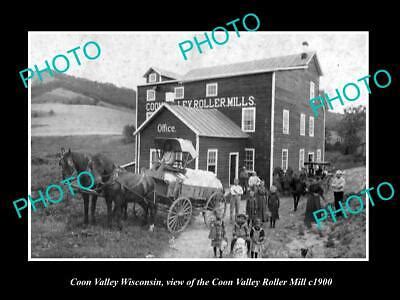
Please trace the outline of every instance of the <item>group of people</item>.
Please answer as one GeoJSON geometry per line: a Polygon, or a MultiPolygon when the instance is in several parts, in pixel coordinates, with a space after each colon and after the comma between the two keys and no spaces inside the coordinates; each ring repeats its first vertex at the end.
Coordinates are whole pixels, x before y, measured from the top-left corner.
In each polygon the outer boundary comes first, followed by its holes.
{"type": "MultiPolygon", "coordinates": [[[[262,251],[265,238],[265,233],[260,219],[256,218],[251,226],[249,226],[248,219],[245,214],[238,214],[233,228],[230,250],[232,256],[236,244],[240,239],[244,241],[247,249],[246,258],[250,252],[251,258],[256,258],[260,256],[262,251]]],[[[223,251],[228,247],[228,240],[226,236],[226,231],[224,222],[216,210],[215,212],[216,218],[211,222],[210,227],[209,239],[211,239],[211,243],[214,253],[214,257],[217,257],[217,251],[219,251],[219,257],[223,258],[223,251]]]]}
{"type": "MultiPolygon", "coordinates": [[[[251,258],[256,258],[261,256],[266,237],[263,224],[269,221],[271,228],[275,228],[275,223],[279,216],[279,212],[280,200],[278,195],[276,186],[272,185],[269,191],[266,190],[264,182],[254,172],[244,183],[243,177],[235,179],[233,184],[224,196],[230,195],[230,220],[233,225],[231,245],[230,244],[231,255],[234,250],[236,242],[240,239],[245,241],[247,249],[247,257],[250,253],[251,258]],[[240,206],[243,195],[247,195],[245,213],[240,213],[240,206]]],[[[321,198],[324,199],[324,191],[321,185],[321,177],[317,175],[308,187],[308,195],[304,222],[307,227],[311,227],[311,223],[315,221],[313,214],[314,211],[321,209],[321,198]]],[[[216,258],[219,250],[219,257],[222,258],[224,249],[228,247],[228,240],[226,234],[225,225],[220,215],[215,211],[216,217],[212,223],[209,236],[214,252],[216,258]]],[[[334,204],[336,209],[340,208],[339,202],[343,200],[344,195],[345,181],[342,170],[338,170],[331,184],[334,195],[334,204]]],[[[296,211],[300,197],[300,192],[303,188],[304,181],[299,178],[293,181],[294,199],[294,211],[296,211]],[[295,190],[300,191],[297,196],[295,190]]]]}
{"type": "MultiPolygon", "coordinates": [[[[270,223],[270,228],[275,228],[276,219],[279,219],[279,210],[280,202],[276,186],[272,185],[269,191],[266,190],[264,182],[258,177],[256,171],[250,175],[243,166],[242,171],[245,171],[247,178],[241,173],[241,178],[235,178],[234,182],[224,196],[230,196],[230,221],[233,226],[231,246],[231,254],[236,242],[240,238],[246,241],[247,253],[257,259],[261,254],[265,237],[265,233],[262,225],[269,221],[270,223]],[[241,199],[246,196],[246,202],[245,213],[241,213],[241,199]],[[246,178],[245,182],[242,178],[246,178]]],[[[214,256],[217,257],[217,250],[219,250],[219,257],[222,257],[223,251],[226,247],[228,243],[224,223],[220,216],[216,212],[216,219],[212,222],[209,236],[214,252],[214,256]]]]}
{"type": "MultiPolygon", "coordinates": [[[[309,186],[308,191],[308,197],[306,207],[305,217],[304,222],[307,227],[311,227],[311,223],[315,222],[313,212],[321,209],[321,198],[324,199],[324,191],[321,185],[321,177],[317,176],[314,180],[309,186]]],[[[343,202],[345,184],[346,184],[343,174],[342,170],[337,170],[334,178],[332,181],[331,186],[333,190],[334,198],[334,206],[336,210],[340,210],[340,202],[343,202]]],[[[337,216],[341,216],[341,211],[335,215],[337,216]]]]}

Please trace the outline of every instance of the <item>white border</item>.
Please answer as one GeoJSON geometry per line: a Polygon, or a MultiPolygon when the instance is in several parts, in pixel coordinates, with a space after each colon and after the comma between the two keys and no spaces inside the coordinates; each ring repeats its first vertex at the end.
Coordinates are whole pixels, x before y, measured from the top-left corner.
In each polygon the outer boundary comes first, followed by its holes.
{"type": "Polygon", "coordinates": [[[271,139],[270,148],[270,182],[269,186],[272,186],[273,180],[273,168],[274,160],[273,162],[274,154],[274,126],[275,120],[274,122],[275,104],[275,91],[276,87],[275,80],[276,73],[274,72],[273,71],[272,76],[271,91],[272,89],[271,98],[271,123],[270,128],[271,126],[270,141],[271,139]]]}
{"type": "MultiPolygon", "coordinates": [[[[305,259],[295,258],[269,258],[253,260],[249,259],[242,259],[244,260],[225,258],[223,260],[208,258],[157,258],[153,259],[141,258],[31,258],[31,207],[28,205],[28,261],[149,261],[147,262],[157,261],[242,261],[258,263],[261,261],[300,261],[304,262],[311,261],[326,261],[330,262],[345,261],[354,261],[369,262],[369,205],[366,205],[366,258],[309,258],[305,259]]],[[[362,34],[366,34],[367,44],[367,49],[366,64],[369,70],[369,31],[286,31],[277,31],[263,32],[259,31],[257,34],[279,35],[284,34],[321,34],[325,33],[341,35],[362,34]]],[[[30,89],[31,83],[29,80],[28,85],[28,179],[28,194],[32,193],[31,192],[31,93],[30,89]]],[[[272,82],[271,131],[270,179],[270,184],[272,184],[273,163],[274,121],[275,91],[275,72],[280,70],[269,70],[272,74],[272,82]]],[[[369,188],[369,95],[367,95],[366,108],[367,108],[366,129],[366,188],[369,188]]],[[[28,31],[28,65],[32,65],[30,56],[31,50],[31,34],[41,35],[50,33],[69,34],[88,34],[88,31],[55,31],[51,32],[47,31],[28,31]]],[[[153,31],[149,33],[148,31],[136,31],[131,33],[143,35],[144,34],[168,34],[172,33],[176,34],[176,31],[153,31]]],[[[125,35],[130,32],[124,31],[94,31],[90,34],[104,34],[125,35]]],[[[140,133],[138,133],[136,142],[138,151],[137,156],[137,166],[139,172],[140,170],[140,133]]],[[[163,83],[177,82],[180,80],[164,81],[163,83]]],[[[204,34],[204,32],[198,31],[190,33],[204,34]]],[[[136,129],[137,127],[137,108],[136,110],[136,129]]],[[[136,104],[138,104],[137,93],[136,94],[136,104]]],[[[263,70],[261,73],[267,72],[263,70]]],[[[307,67],[300,67],[304,69],[307,67]]]]}

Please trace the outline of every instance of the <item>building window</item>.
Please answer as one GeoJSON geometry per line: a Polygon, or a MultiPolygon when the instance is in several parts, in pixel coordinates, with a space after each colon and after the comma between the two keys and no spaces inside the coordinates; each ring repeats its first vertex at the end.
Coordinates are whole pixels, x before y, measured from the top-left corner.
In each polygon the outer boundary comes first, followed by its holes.
{"type": "Polygon", "coordinates": [[[314,162],[314,152],[309,152],[308,155],[308,162],[314,162]]]}
{"type": "Polygon", "coordinates": [[[317,149],[317,157],[316,160],[317,158],[317,162],[321,162],[321,149],[317,149]]]}
{"type": "Polygon", "coordinates": [[[154,113],[152,112],[146,112],[146,120],[151,117],[151,115],[154,113]]]}
{"type": "Polygon", "coordinates": [[[149,83],[153,83],[156,82],[157,78],[156,77],[156,73],[151,73],[149,76],[149,83]]]}
{"type": "Polygon", "coordinates": [[[151,89],[150,89],[148,90],[147,91],[147,101],[154,101],[155,99],[155,90],[151,89]]]}
{"type": "Polygon", "coordinates": [[[303,170],[301,169],[304,168],[304,156],[305,152],[304,149],[300,149],[299,152],[299,171],[303,170]]]}
{"type": "Polygon", "coordinates": [[[254,167],[255,149],[253,148],[245,148],[244,165],[248,171],[254,171],[254,167]]]}
{"type": "Polygon", "coordinates": [[[160,156],[159,150],[152,148],[150,148],[150,168],[151,168],[153,164],[159,161],[159,154],[160,156]]]}
{"type": "Polygon", "coordinates": [[[250,107],[252,108],[242,108],[242,130],[245,132],[254,132],[255,130],[255,120],[256,108],[254,107],[250,107]]]}
{"type": "Polygon", "coordinates": [[[313,99],[315,96],[315,85],[313,81],[310,81],[310,91],[309,95],[310,93],[310,98],[308,99],[313,99]]]}
{"type": "Polygon", "coordinates": [[[314,117],[310,116],[309,119],[309,135],[310,137],[314,137],[314,117]]]}
{"type": "Polygon", "coordinates": [[[289,134],[289,110],[284,109],[283,112],[283,133],[285,134],[289,134]]]}
{"type": "Polygon", "coordinates": [[[286,171],[288,167],[288,149],[282,149],[282,163],[281,167],[283,171],[286,171]]]}
{"type": "Polygon", "coordinates": [[[206,97],[210,97],[217,96],[218,92],[218,84],[216,83],[209,83],[211,84],[206,84],[206,97]]]}
{"type": "Polygon", "coordinates": [[[301,114],[300,117],[300,134],[301,136],[305,136],[305,122],[306,118],[305,114],[301,114]]]}
{"type": "Polygon", "coordinates": [[[184,97],[184,87],[175,87],[175,99],[183,99],[184,97]]]}
{"type": "Polygon", "coordinates": [[[173,92],[166,92],[165,94],[165,98],[166,102],[173,102],[175,99],[175,93],[173,92]]]}
{"type": "Polygon", "coordinates": [[[216,149],[208,149],[207,156],[207,171],[213,172],[213,173],[217,174],[217,170],[218,154],[218,150],[216,149]]]}

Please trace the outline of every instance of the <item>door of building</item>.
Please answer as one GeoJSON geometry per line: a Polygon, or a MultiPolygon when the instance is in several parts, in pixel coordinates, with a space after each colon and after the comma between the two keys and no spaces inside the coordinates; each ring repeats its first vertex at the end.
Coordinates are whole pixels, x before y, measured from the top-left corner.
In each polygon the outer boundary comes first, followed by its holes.
{"type": "Polygon", "coordinates": [[[239,152],[229,153],[229,183],[231,186],[234,182],[234,178],[238,178],[239,164],[239,152]]]}

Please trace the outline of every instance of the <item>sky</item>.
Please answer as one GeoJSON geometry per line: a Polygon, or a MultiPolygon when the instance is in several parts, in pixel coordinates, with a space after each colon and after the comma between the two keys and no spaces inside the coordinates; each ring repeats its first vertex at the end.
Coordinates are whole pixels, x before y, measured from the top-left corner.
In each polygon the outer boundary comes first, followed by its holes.
{"type": "MultiPolygon", "coordinates": [[[[369,74],[368,67],[368,32],[260,32],[240,32],[239,38],[234,31],[229,33],[229,41],[223,45],[215,45],[211,50],[204,44],[202,55],[194,49],[188,53],[188,59],[184,60],[177,44],[187,40],[193,40],[195,35],[200,40],[204,39],[204,32],[92,32],[30,32],[30,58],[28,68],[36,64],[40,68],[45,66],[45,60],[51,61],[57,54],[63,54],[70,58],[71,65],[66,74],[72,75],[102,82],[108,82],[120,87],[126,87],[136,90],[137,85],[145,83],[144,73],[151,67],[156,67],[180,74],[184,74],[191,69],[253,60],[299,53],[303,51],[302,42],[306,40],[309,45],[307,51],[316,51],[323,73],[320,82],[320,89],[324,89],[329,95],[334,95],[333,91],[337,88],[341,90],[345,85],[369,74]],[[86,60],[82,52],[78,52],[82,62],[81,67],[76,64],[72,54],[66,52],[78,46],[83,47],[88,41],[96,41],[100,46],[102,51],[100,57],[94,60],[86,60]]],[[[368,95],[364,86],[360,84],[361,96],[353,105],[367,104],[368,95]]],[[[340,112],[343,108],[338,101],[336,111],[340,112]]]]}

